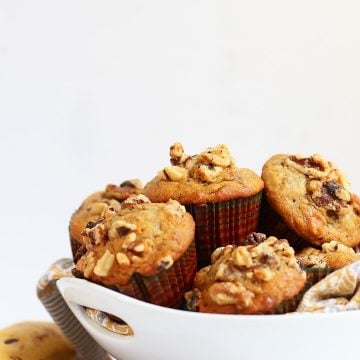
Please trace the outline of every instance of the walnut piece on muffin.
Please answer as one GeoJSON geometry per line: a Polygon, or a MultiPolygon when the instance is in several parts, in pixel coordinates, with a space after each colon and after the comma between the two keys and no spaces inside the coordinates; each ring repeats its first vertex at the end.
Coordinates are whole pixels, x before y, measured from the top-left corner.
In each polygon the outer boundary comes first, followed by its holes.
{"type": "Polygon", "coordinates": [[[97,221],[107,209],[112,209],[117,212],[121,208],[120,204],[130,196],[140,194],[143,188],[142,183],[137,179],[123,181],[119,186],[111,184],[107,185],[104,191],[100,191],[92,194],[84,200],[78,209],[71,218],[69,226],[69,230],[71,245],[75,263],[82,254],[84,249],[80,248],[83,244],[83,237],[82,233],[86,225],[86,224],[97,221]]]}
{"type": "Polygon", "coordinates": [[[328,268],[332,270],[336,270],[348,265],[356,261],[360,261],[360,254],[355,252],[352,248],[346,246],[333,240],[328,243],[323,243],[321,249],[322,250],[311,247],[306,247],[296,254],[296,257],[302,267],[311,268],[328,268]]]}
{"type": "Polygon", "coordinates": [[[138,274],[149,277],[163,270],[171,267],[182,255],[193,241],[195,228],[194,222],[190,214],[186,212],[185,207],[173,200],[166,203],[152,203],[142,195],[125,200],[121,209],[117,211],[108,209],[102,213],[102,217],[98,221],[88,223],[83,233],[86,251],[76,264],[76,269],[82,273],[84,277],[98,283],[106,285],[124,285],[128,284],[133,274],[138,274]]]}
{"type": "Polygon", "coordinates": [[[280,154],[272,157],[264,165],[262,175],[265,185],[265,194],[266,200],[271,207],[281,218],[287,226],[302,238],[313,245],[319,246],[324,243],[334,240],[347,246],[353,247],[360,243],[360,199],[352,192],[349,184],[344,175],[333,163],[326,160],[318,154],[308,157],[297,155],[290,155],[280,154]]]}
{"type": "Polygon", "coordinates": [[[306,274],[300,268],[294,254],[294,250],[288,244],[287,240],[280,240],[275,237],[271,236],[254,245],[236,246],[230,245],[217,249],[213,252],[210,265],[201,269],[195,276],[194,289],[185,295],[188,307],[192,310],[197,310],[201,312],[239,314],[253,314],[270,312],[284,301],[291,299],[301,291],[305,284],[306,274]]]}
{"type": "Polygon", "coordinates": [[[263,188],[263,181],[251,170],[237,167],[226,145],[222,144],[213,147],[209,147],[197,155],[188,155],[184,153],[183,146],[177,142],[170,147],[170,160],[171,166],[166,166],[145,186],[144,193],[152,202],[165,202],[171,198],[177,200],[183,204],[202,204],[223,201],[250,196],[260,192],[263,188]]]}

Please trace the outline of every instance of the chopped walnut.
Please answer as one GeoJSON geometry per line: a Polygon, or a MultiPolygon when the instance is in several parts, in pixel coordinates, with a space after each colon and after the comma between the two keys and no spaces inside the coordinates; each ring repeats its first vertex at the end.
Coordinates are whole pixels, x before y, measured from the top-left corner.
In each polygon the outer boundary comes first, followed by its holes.
{"type": "Polygon", "coordinates": [[[181,205],[178,201],[171,199],[170,198],[166,204],[166,205],[165,209],[171,213],[171,214],[182,217],[183,216],[186,214],[186,210],[185,206],[181,205]]]}
{"type": "Polygon", "coordinates": [[[254,269],[254,274],[255,278],[261,281],[265,281],[266,282],[271,280],[274,276],[274,272],[267,268],[260,268],[258,269],[254,269]]]}
{"type": "Polygon", "coordinates": [[[212,148],[208,148],[200,154],[192,156],[186,155],[181,144],[179,143],[175,143],[170,148],[170,161],[173,166],[164,168],[158,175],[159,179],[174,181],[183,181],[190,177],[204,182],[211,183],[224,180],[231,180],[234,176],[234,162],[229,152],[228,148],[224,145],[219,145],[212,148]]]}
{"type": "Polygon", "coordinates": [[[137,238],[137,237],[136,233],[132,232],[127,235],[126,235],[122,245],[122,248],[126,250],[130,248],[131,247],[130,251],[132,248],[132,246],[135,242],[137,238]]]}
{"type": "Polygon", "coordinates": [[[330,210],[335,212],[339,212],[343,208],[344,208],[348,205],[347,202],[351,200],[351,196],[341,185],[334,181],[328,181],[323,183],[322,182],[322,187],[311,193],[311,197],[317,206],[322,207],[327,210],[330,210]]]}
{"type": "Polygon", "coordinates": [[[163,170],[164,173],[166,178],[172,181],[183,181],[187,178],[188,174],[188,172],[185,168],[178,166],[173,166],[169,167],[165,167],[163,170]]]}
{"type": "Polygon", "coordinates": [[[215,264],[215,263],[220,257],[225,256],[233,251],[234,247],[233,245],[228,245],[224,247],[220,247],[214,250],[211,255],[211,264],[215,264]]]}
{"type": "Polygon", "coordinates": [[[109,235],[110,239],[113,239],[120,236],[125,236],[132,232],[136,230],[137,228],[136,224],[129,223],[123,220],[116,220],[111,226],[109,231],[109,235]]]}
{"type": "Polygon", "coordinates": [[[86,227],[82,234],[85,238],[84,237],[84,241],[89,249],[90,248],[95,245],[97,245],[103,242],[106,238],[106,228],[104,223],[103,222],[103,218],[102,218],[95,222],[89,222],[86,227]]]}
{"type": "Polygon", "coordinates": [[[137,205],[146,203],[150,203],[150,201],[146,196],[142,194],[137,194],[139,195],[132,195],[122,202],[121,207],[124,208],[129,208],[137,205]]]}
{"type": "Polygon", "coordinates": [[[158,261],[157,266],[159,270],[168,269],[173,265],[173,259],[171,255],[168,255],[162,258],[158,261]]]}
{"type": "Polygon", "coordinates": [[[331,164],[325,160],[322,156],[318,154],[314,154],[313,156],[307,158],[300,155],[289,156],[286,160],[285,163],[289,166],[306,175],[315,178],[321,178],[326,177],[329,173],[331,169],[331,164]]]}
{"type": "Polygon", "coordinates": [[[237,266],[249,268],[253,266],[253,261],[251,255],[246,247],[242,246],[238,246],[233,252],[232,259],[233,261],[237,266]]]}
{"type": "Polygon", "coordinates": [[[92,215],[101,215],[103,211],[107,209],[108,208],[108,204],[104,202],[94,202],[89,208],[89,213],[92,215]]]}
{"type": "Polygon", "coordinates": [[[199,155],[205,160],[205,163],[223,168],[229,167],[232,161],[229,150],[226,145],[219,145],[213,148],[208,148],[203,152],[199,155]]]}
{"type": "Polygon", "coordinates": [[[353,249],[342,244],[337,242],[333,240],[328,243],[326,243],[322,244],[322,250],[325,252],[343,252],[350,253],[354,254],[355,252],[353,249]]]}
{"type": "Polygon", "coordinates": [[[113,264],[115,259],[115,255],[111,253],[107,248],[105,252],[102,256],[97,262],[95,267],[94,270],[94,274],[98,276],[103,277],[107,276],[113,264]]]}
{"type": "Polygon", "coordinates": [[[119,253],[116,253],[116,259],[118,264],[121,265],[127,266],[130,265],[130,261],[128,257],[126,256],[127,255],[121,252],[117,252],[119,253]]]}
{"type": "Polygon", "coordinates": [[[141,181],[138,179],[133,179],[131,180],[127,180],[121,183],[120,186],[121,187],[129,187],[134,188],[140,190],[144,189],[143,188],[143,185],[141,181]]]}
{"type": "Polygon", "coordinates": [[[85,259],[85,263],[84,276],[88,279],[91,275],[95,267],[96,263],[95,255],[93,251],[89,252],[85,259]]]}

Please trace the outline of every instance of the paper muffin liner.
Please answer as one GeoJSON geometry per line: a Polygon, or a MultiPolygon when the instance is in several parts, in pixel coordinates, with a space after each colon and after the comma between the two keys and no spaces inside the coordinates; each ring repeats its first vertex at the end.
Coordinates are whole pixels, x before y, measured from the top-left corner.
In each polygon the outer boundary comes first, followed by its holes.
{"type": "Polygon", "coordinates": [[[302,249],[311,245],[302,238],[294,231],[287,226],[282,219],[279,214],[274,211],[267,201],[265,196],[263,196],[261,206],[259,225],[259,232],[265,233],[268,236],[274,236],[280,239],[284,239],[288,240],[290,246],[291,246],[297,251],[302,249]]]}
{"type": "Polygon", "coordinates": [[[65,277],[72,277],[71,270],[74,265],[72,259],[60,259],[52,265],[48,271],[42,276],[37,285],[37,294],[39,299],[47,311],[54,321],[59,327],[63,333],[73,345],[76,351],[77,358],[83,360],[108,359],[106,353],[103,348],[98,345],[75,317],[58,290],[56,286],[57,279],[58,280],[65,277]]]}
{"type": "Polygon", "coordinates": [[[200,205],[191,204],[186,206],[187,211],[192,215],[196,224],[195,233],[196,248],[199,268],[209,265],[212,252],[217,248],[231,244],[241,245],[246,238],[248,234],[257,230],[261,203],[262,191],[256,194],[247,198],[211,203],[200,205]]]}
{"type": "Polygon", "coordinates": [[[195,242],[193,241],[184,253],[169,269],[165,269],[155,275],[148,277],[138,274],[134,274],[128,284],[124,286],[117,285],[108,287],[111,289],[143,301],[162,306],[175,308],[179,308],[183,302],[185,292],[191,289],[196,270],[196,255],[195,242]]]}
{"type": "Polygon", "coordinates": [[[322,268],[315,268],[306,266],[302,266],[302,269],[306,272],[307,280],[303,292],[307,291],[307,290],[315,284],[320,281],[333,271],[335,271],[336,270],[328,267],[322,268]]]}

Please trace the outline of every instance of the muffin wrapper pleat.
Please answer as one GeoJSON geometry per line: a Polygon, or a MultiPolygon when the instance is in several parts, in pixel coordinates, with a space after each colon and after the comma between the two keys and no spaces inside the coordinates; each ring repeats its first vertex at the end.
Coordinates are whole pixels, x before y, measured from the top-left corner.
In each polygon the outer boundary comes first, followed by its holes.
{"type": "Polygon", "coordinates": [[[163,270],[157,274],[149,277],[144,276],[137,273],[132,276],[130,281],[127,285],[123,286],[118,285],[109,287],[112,289],[134,298],[154,304],[168,307],[179,308],[183,303],[185,292],[191,289],[196,270],[196,255],[195,242],[193,241],[183,255],[176,261],[174,263],[171,268],[163,270]]]}
{"type": "Polygon", "coordinates": [[[335,270],[331,268],[327,267],[323,268],[315,268],[304,266],[302,267],[305,272],[306,272],[307,276],[307,281],[303,291],[303,293],[305,292],[311,287],[318,282],[324,278],[329,274],[335,270]]]}
{"type": "Polygon", "coordinates": [[[231,244],[240,245],[243,243],[249,233],[256,231],[259,218],[262,190],[260,192],[252,196],[245,198],[206,204],[202,205],[186,205],[187,211],[191,213],[196,224],[196,232],[195,236],[198,261],[198,268],[205,266],[210,264],[211,253],[217,248],[231,244]]]}

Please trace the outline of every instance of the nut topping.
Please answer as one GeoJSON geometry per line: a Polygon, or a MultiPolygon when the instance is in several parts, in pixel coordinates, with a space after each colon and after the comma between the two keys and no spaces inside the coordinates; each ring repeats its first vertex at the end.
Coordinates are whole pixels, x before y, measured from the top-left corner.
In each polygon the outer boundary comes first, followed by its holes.
{"type": "Polygon", "coordinates": [[[130,261],[128,257],[126,256],[127,255],[121,252],[118,252],[116,255],[116,259],[119,265],[123,265],[127,266],[130,265],[130,261]]]}
{"type": "Polygon", "coordinates": [[[160,271],[165,269],[169,269],[173,264],[173,257],[172,259],[171,255],[167,255],[158,261],[157,266],[160,271]]]}
{"type": "Polygon", "coordinates": [[[113,264],[115,259],[115,255],[113,255],[107,248],[106,250],[102,257],[98,260],[94,269],[94,274],[98,276],[103,277],[107,276],[113,264]]]}

